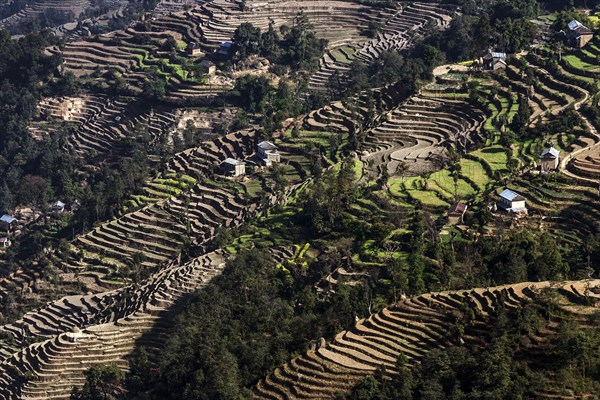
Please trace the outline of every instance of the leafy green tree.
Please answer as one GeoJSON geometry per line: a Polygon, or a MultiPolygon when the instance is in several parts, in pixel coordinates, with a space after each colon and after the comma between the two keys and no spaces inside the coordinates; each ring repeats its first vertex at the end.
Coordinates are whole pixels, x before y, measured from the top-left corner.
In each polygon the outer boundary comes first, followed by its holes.
{"type": "Polygon", "coordinates": [[[510,129],[519,137],[523,137],[530,123],[532,112],[527,100],[524,96],[520,95],[518,103],[518,110],[513,119],[510,125],[510,129]]]}
{"type": "Polygon", "coordinates": [[[253,26],[251,23],[245,22],[238,26],[234,32],[233,38],[233,42],[240,58],[244,58],[251,54],[256,54],[260,52],[261,46],[261,32],[259,28],[253,26]]]}
{"type": "Polygon", "coordinates": [[[270,19],[268,30],[263,33],[260,38],[260,51],[261,55],[270,59],[275,59],[278,55],[279,49],[278,45],[280,40],[279,36],[274,26],[274,21],[270,19]]]}
{"type": "Polygon", "coordinates": [[[124,378],[124,372],[115,365],[107,365],[95,364],[85,372],[86,381],[82,389],[75,388],[71,395],[71,400],[110,400],[118,398],[113,395],[118,388],[124,378]]]}
{"type": "Polygon", "coordinates": [[[147,79],[144,83],[142,88],[143,90],[143,95],[146,99],[155,100],[160,100],[166,93],[166,83],[165,78],[157,73],[154,73],[147,76],[147,79]]]}

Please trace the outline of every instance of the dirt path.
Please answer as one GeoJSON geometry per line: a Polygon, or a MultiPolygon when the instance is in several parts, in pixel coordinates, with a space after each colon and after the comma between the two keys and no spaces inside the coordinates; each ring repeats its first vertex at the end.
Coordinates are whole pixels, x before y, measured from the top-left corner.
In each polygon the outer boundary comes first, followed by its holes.
{"type": "Polygon", "coordinates": [[[598,179],[588,178],[577,175],[571,172],[567,168],[568,162],[575,158],[578,155],[586,151],[588,151],[600,146],[600,135],[597,130],[589,120],[589,119],[580,112],[580,108],[589,98],[589,93],[586,91],[585,97],[574,105],[575,110],[582,119],[589,130],[595,138],[596,141],[594,145],[578,149],[570,153],[560,162],[559,169],[563,174],[580,181],[584,181],[594,183],[600,186],[600,180],[598,179]]]}

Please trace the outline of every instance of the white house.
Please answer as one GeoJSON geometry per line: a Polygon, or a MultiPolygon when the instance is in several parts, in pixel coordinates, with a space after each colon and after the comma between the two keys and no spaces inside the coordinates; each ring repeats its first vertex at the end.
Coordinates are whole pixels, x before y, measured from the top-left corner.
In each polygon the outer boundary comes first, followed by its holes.
{"type": "Polygon", "coordinates": [[[0,238],[0,248],[6,248],[11,246],[11,242],[9,238],[5,237],[1,237],[3,238],[0,238]]]}
{"type": "Polygon", "coordinates": [[[278,147],[272,143],[268,141],[263,141],[258,144],[258,156],[265,165],[271,166],[273,162],[280,162],[280,155],[278,152],[278,147]]]}
{"type": "Polygon", "coordinates": [[[500,199],[497,203],[498,207],[503,209],[508,212],[520,214],[527,214],[527,209],[525,205],[525,200],[522,196],[515,192],[509,189],[505,189],[504,191],[500,193],[500,199]]]}
{"type": "Polygon", "coordinates": [[[551,147],[546,149],[541,153],[540,158],[540,163],[541,171],[547,171],[556,170],[558,167],[560,159],[559,154],[561,153],[553,147],[551,147]]]}
{"type": "Polygon", "coordinates": [[[227,158],[221,163],[220,167],[223,174],[233,176],[235,177],[245,175],[245,169],[246,163],[242,161],[231,158],[227,158]]]}

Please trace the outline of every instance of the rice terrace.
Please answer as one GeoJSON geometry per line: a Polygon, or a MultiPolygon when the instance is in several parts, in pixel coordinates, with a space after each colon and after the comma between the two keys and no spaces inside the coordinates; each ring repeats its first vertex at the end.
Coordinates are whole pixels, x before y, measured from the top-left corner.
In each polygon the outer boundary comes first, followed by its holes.
{"type": "Polygon", "coordinates": [[[0,399],[147,399],[404,399],[600,399],[600,1],[590,0],[0,0],[0,233],[0,399]]]}

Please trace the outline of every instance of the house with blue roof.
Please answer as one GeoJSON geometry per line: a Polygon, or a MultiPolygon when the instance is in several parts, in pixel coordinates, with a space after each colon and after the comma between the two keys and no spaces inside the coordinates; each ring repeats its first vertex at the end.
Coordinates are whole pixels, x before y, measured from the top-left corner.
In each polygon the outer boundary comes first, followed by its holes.
{"type": "Polygon", "coordinates": [[[7,230],[14,226],[18,221],[17,219],[7,214],[3,214],[0,218],[0,228],[7,230]]]}
{"type": "Polygon", "coordinates": [[[560,153],[557,149],[553,147],[548,147],[550,148],[544,149],[540,155],[540,168],[542,172],[546,172],[556,170],[558,167],[560,159],[560,153]]]}
{"type": "Polygon", "coordinates": [[[233,46],[233,42],[227,41],[220,43],[219,49],[217,52],[218,55],[225,56],[229,56],[232,54],[233,46]]]}
{"type": "Polygon", "coordinates": [[[509,189],[506,189],[500,193],[500,199],[497,203],[498,207],[510,213],[523,214],[527,214],[527,209],[525,203],[525,198],[519,194],[509,189]]]}

